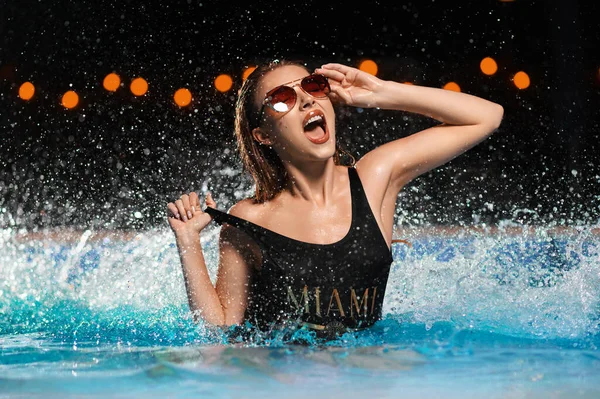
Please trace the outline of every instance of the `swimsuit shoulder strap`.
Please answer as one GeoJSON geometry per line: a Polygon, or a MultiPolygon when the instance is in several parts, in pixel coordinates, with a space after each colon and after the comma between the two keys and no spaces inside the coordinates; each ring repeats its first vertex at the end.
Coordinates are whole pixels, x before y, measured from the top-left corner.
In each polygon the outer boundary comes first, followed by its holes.
{"type": "Polygon", "coordinates": [[[210,215],[217,224],[221,225],[224,223],[231,225],[241,230],[249,235],[256,241],[260,243],[265,241],[265,229],[260,226],[243,219],[222,211],[210,207],[206,207],[204,211],[210,215]]]}
{"type": "Polygon", "coordinates": [[[350,178],[353,208],[353,223],[360,227],[361,235],[367,235],[374,245],[384,245],[387,249],[387,244],[378,224],[370,205],[365,191],[357,171],[355,167],[349,167],[349,174],[350,178]]]}
{"type": "Polygon", "coordinates": [[[353,221],[363,216],[365,212],[371,213],[370,207],[359,176],[357,170],[352,166],[348,168],[348,172],[350,181],[350,185],[352,200],[352,207],[353,221]]]}

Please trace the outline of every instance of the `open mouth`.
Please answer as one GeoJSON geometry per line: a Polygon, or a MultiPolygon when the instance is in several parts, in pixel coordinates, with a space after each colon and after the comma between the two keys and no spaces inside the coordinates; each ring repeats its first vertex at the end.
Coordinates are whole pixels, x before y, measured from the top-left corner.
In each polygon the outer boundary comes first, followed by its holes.
{"type": "Polygon", "coordinates": [[[323,113],[319,110],[310,111],[304,119],[303,125],[305,136],[312,142],[316,144],[321,144],[326,142],[329,138],[329,132],[325,118],[323,113]]]}

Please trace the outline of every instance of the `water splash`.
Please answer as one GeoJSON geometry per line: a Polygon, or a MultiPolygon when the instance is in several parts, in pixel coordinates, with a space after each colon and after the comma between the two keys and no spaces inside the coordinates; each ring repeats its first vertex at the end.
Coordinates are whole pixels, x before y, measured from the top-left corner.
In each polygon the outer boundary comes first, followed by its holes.
{"type": "MultiPolygon", "coordinates": [[[[454,331],[477,331],[531,339],[564,339],[581,340],[598,335],[600,315],[600,274],[598,270],[599,239],[589,228],[566,234],[558,235],[548,229],[541,228],[525,234],[515,234],[505,229],[490,234],[481,232],[441,236],[405,235],[411,245],[395,244],[393,265],[384,306],[385,319],[377,329],[379,337],[367,332],[340,340],[350,345],[378,342],[395,334],[407,325],[431,327],[447,322],[454,331]]],[[[129,234],[97,231],[50,233],[24,236],[9,229],[0,232],[0,239],[5,250],[1,259],[0,282],[0,334],[24,334],[42,332],[67,341],[112,342],[137,344],[174,344],[219,342],[224,338],[201,324],[195,325],[189,316],[178,254],[170,231],[157,229],[129,234]]],[[[203,233],[202,241],[211,278],[215,278],[218,259],[216,241],[218,228],[203,233]]],[[[259,343],[274,346],[285,342],[275,336],[259,343]]]]}

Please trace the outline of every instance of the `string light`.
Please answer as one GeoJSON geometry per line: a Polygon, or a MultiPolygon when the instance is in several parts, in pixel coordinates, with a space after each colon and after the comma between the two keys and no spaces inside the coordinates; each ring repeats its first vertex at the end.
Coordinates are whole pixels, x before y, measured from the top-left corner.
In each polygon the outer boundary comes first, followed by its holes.
{"type": "Polygon", "coordinates": [[[148,84],[146,80],[140,77],[133,79],[130,85],[130,89],[133,94],[137,96],[142,96],[147,93],[148,88],[148,84]]]}
{"type": "Polygon", "coordinates": [[[358,69],[362,71],[366,72],[372,75],[376,76],[378,71],[378,65],[372,60],[368,59],[361,62],[358,69]]]}
{"type": "Polygon", "coordinates": [[[527,73],[526,73],[522,71],[518,71],[513,77],[513,82],[516,87],[522,90],[528,88],[530,85],[530,79],[527,73]]]}
{"type": "Polygon", "coordinates": [[[255,66],[249,66],[251,67],[247,67],[243,72],[242,76],[242,80],[245,81],[248,77],[256,68],[255,66]]]}
{"type": "Polygon", "coordinates": [[[25,82],[20,86],[19,91],[19,97],[24,100],[30,100],[33,96],[35,92],[35,88],[33,84],[30,82],[25,82]]]}
{"type": "Polygon", "coordinates": [[[175,92],[174,96],[174,100],[177,105],[181,107],[184,107],[190,104],[192,99],[192,95],[190,91],[188,89],[184,88],[180,88],[175,92]]]}
{"type": "Polygon", "coordinates": [[[79,97],[77,93],[74,91],[70,90],[66,92],[65,92],[62,98],[62,104],[65,108],[70,109],[75,108],[79,102],[79,97]]]}
{"type": "Polygon", "coordinates": [[[497,63],[496,62],[493,58],[489,57],[486,57],[481,60],[480,64],[480,68],[483,73],[487,75],[492,75],[496,73],[498,69],[497,63]]]}
{"type": "Polygon", "coordinates": [[[461,92],[460,86],[455,82],[452,81],[447,83],[443,86],[443,90],[444,89],[452,91],[461,92]]]}
{"type": "Polygon", "coordinates": [[[110,73],[104,78],[103,83],[103,87],[108,91],[114,92],[119,88],[121,81],[120,76],[115,73],[110,73]]]}
{"type": "MultiPolygon", "coordinates": [[[[180,107],[185,107],[191,104],[193,99],[192,94],[188,88],[180,88],[173,95],[173,101],[180,107]]],[[[217,90],[224,93],[230,90],[233,86],[233,80],[230,74],[224,73],[217,76],[214,80],[214,85],[217,90]]],[[[498,71],[498,65],[496,61],[493,57],[488,56],[481,59],[479,66],[482,73],[489,76],[496,74],[498,71]]],[[[103,86],[107,91],[114,92],[123,84],[121,78],[117,73],[113,72],[106,75],[103,80],[103,86]]],[[[143,77],[137,77],[130,82],[130,91],[136,96],[142,96],[146,94],[148,90],[148,83],[143,77]]],[[[18,95],[20,99],[27,101],[31,100],[36,94],[36,88],[32,82],[27,81],[21,84],[18,91],[18,95]]],[[[530,87],[531,83],[529,75],[523,71],[519,71],[511,77],[511,82],[520,90],[530,87]]],[[[79,95],[75,92],[71,90],[63,94],[61,102],[64,107],[70,109],[76,107],[79,103],[79,95]]],[[[376,62],[370,59],[365,59],[357,66],[360,70],[366,72],[375,76],[378,72],[378,66],[376,62]]],[[[443,89],[459,92],[463,91],[457,82],[451,81],[443,85],[443,89]]],[[[252,72],[256,70],[256,66],[251,65],[244,68],[242,72],[242,80],[245,81],[252,72]]],[[[600,67],[596,71],[596,77],[600,82],[600,67]]],[[[408,85],[415,84],[410,81],[402,81],[401,83],[408,85]]]]}
{"type": "Polygon", "coordinates": [[[231,76],[227,74],[221,74],[215,78],[214,84],[216,89],[221,92],[225,92],[229,91],[232,87],[233,83],[231,76]]]}

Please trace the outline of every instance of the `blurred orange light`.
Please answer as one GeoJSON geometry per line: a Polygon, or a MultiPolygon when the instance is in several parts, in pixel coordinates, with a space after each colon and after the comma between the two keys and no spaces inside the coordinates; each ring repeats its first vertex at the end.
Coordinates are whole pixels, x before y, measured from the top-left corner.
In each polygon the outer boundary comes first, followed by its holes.
{"type": "Polygon", "coordinates": [[[378,71],[378,67],[376,63],[372,60],[365,60],[361,62],[359,66],[359,70],[366,72],[372,75],[376,76],[376,75],[378,71]]]}
{"type": "Polygon", "coordinates": [[[447,82],[443,87],[443,89],[459,92],[461,91],[460,87],[457,83],[453,82],[447,82]]]}
{"type": "Polygon", "coordinates": [[[486,57],[481,60],[480,64],[480,68],[483,73],[487,75],[492,75],[496,73],[498,69],[497,63],[496,62],[493,58],[489,57],[486,57]]]}
{"type": "Polygon", "coordinates": [[[19,91],[19,97],[24,100],[30,100],[33,96],[35,92],[35,88],[33,84],[30,82],[25,82],[20,86],[19,91]]]}
{"type": "Polygon", "coordinates": [[[248,77],[256,68],[255,66],[252,66],[247,68],[243,71],[242,80],[245,81],[248,77]]]}
{"type": "Polygon", "coordinates": [[[110,73],[104,78],[103,83],[104,88],[109,91],[115,92],[118,88],[121,82],[119,75],[115,73],[110,73]]]}
{"type": "Polygon", "coordinates": [[[226,74],[222,74],[218,76],[217,76],[214,82],[214,84],[217,90],[221,92],[226,92],[232,88],[233,82],[231,76],[230,76],[226,74]]]}
{"type": "Polygon", "coordinates": [[[413,83],[409,81],[405,81],[405,82],[402,83],[408,85],[413,85],[413,83]]]}
{"type": "Polygon", "coordinates": [[[130,89],[133,94],[137,96],[140,96],[145,95],[148,89],[148,84],[146,80],[140,77],[133,79],[130,85],[130,89]]]}
{"type": "Polygon", "coordinates": [[[65,92],[62,98],[62,105],[66,108],[71,109],[77,106],[77,105],[79,101],[79,97],[76,92],[75,92],[71,90],[66,92],[65,92]]]}
{"type": "Polygon", "coordinates": [[[522,89],[529,87],[530,83],[530,79],[528,75],[524,72],[520,71],[515,74],[513,78],[513,82],[517,88],[522,89]]]}
{"type": "Polygon", "coordinates": [[[174,100],[177,105],[181,107],[184,107],[190,104],[192,99],[192,95],[190,91],[188,89],[184,88],[180,88],[175,92],[174,96],[174,100]]]}

